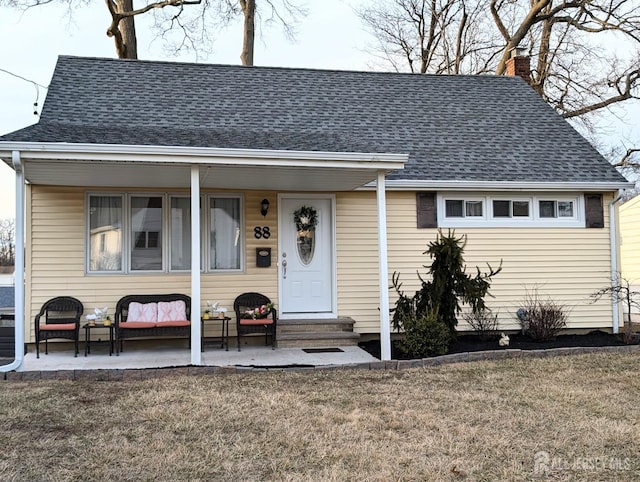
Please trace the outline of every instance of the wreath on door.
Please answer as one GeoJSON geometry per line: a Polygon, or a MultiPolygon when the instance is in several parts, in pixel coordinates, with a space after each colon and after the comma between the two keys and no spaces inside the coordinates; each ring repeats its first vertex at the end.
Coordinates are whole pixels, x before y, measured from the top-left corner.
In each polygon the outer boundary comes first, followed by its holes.
{"type": "Polygon", "coordinates": [[[301,206],[298,210],[294,211],[294,221],[296,225],[296,229],[299,231],[306,231],[313,230],[316,226],[318,222],[317,211],[311,207],[305,206],[301,206]]]}

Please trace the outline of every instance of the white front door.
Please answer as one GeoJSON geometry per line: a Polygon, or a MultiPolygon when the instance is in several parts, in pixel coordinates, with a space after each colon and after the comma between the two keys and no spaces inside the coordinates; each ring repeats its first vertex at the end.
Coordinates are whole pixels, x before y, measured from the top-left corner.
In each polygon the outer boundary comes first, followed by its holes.
{"type": "Polygon", "coordinates": [[[334,232],[333,209],[333,197],[326,196],[284,195],[280,198],[279,233],[279,273],[281,290],[279,312],[284,315],[306,314],[331,315],[334,308],[334,257],[333,240],[334,232]]]}

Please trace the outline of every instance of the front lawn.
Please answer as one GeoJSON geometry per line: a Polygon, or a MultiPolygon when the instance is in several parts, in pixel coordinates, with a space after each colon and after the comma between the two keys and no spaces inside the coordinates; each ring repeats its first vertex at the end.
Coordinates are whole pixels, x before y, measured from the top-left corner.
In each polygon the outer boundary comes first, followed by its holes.
{"type": "Polygon", "coordinates": [[[638,480],[640,472],[638,405],[640,390],[640,359],[637,354],[595,354],[565,357],[514,359],[395,371],[339,370],[300,372],[273,372],[167,378],[143,381],[105,382],[64,381],[0,382],[0,480],[336,480],[638,480]]]}

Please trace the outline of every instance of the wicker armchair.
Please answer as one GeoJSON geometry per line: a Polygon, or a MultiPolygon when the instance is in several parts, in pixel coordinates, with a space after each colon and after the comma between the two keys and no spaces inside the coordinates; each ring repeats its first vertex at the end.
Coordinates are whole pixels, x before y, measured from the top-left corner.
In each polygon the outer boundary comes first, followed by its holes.
{"type": "Polygon", "coordinates": [[[48,339],[67,339],[75,341],[75,355],[77,358],[78,352],[80,319],[84,309],[83,305],[80,301],[72,297],[64,296],[51,299],[44,304],[35,318],[35,325],[36,347],[37,358],[39,358],[39,344],[43,339],[45,342],[45,354],[48,354],[48,339]]]}
{"type": "Polygon", "coordinates": [[[251,292],[240,294],[234,301],[234,309],[236,316],[237,339],[238,351],[241,351],[241,336],[249,334],[261,333],[265,333],[265,344],[268,344],[269,335],[271,338],[272,350],[276,347],[276,335],[277,313],[269,298],[259,293],[251,292]]]}

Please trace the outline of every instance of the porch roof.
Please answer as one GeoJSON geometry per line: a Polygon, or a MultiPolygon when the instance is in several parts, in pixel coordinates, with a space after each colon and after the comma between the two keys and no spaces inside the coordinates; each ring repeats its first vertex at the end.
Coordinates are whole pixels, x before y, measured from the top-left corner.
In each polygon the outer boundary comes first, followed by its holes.
{"type": "Polygon", "coordinates": [[[352,190],[376,179],[379,172],[387,173],[403,167],[408,154],[289,151],[163,146],[137,146],[86,144],[0,142],[0,157],[10,161],[12,151],[19,151],[26,181],[35,184],[104,187],[190,188],[191,165],[198,165],[200,172],[200,187],[205,188],[260,189],[320,191],[326,190],[339,191],[352,190]]]}

